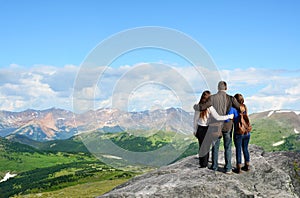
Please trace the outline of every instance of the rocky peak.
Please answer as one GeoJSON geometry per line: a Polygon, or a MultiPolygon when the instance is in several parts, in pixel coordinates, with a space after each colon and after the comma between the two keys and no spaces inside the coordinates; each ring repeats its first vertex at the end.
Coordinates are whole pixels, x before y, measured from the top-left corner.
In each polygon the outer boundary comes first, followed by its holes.
{"type": "MultiPolygon", "coordinates": [[[[202,169],[198,168],[198,160],[196,156],[191,156],[168,166],[162,167],[156,170],[136,177],[126,183],[119,186],[108,193],[100,197],[286,197],[299,197],[300,193],[300,177],[299,173],[300,157],[300,152],[276,152],[266,153],[259,147],[252,145],[249,147],[251,158],[251,170],[248,172],[243,172],[239,174],[234,173],[230,175],[224,173],[220,171],[213,171],[209,169],[202,169]]],[[[220,150],[219,162],[220,169],[224,164],[224,155],[220,150]]],[[[232,163],[235,164],[235,153],[233,153],[232,163]]]]}

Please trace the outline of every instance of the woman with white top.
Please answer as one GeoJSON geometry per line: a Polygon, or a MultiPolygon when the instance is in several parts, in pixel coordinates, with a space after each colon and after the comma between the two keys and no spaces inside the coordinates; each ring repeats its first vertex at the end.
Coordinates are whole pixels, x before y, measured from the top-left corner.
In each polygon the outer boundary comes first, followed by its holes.
{"type": "MultiPolygon", "coordinates": [[[[213,106],[210,106],[210,107],[202,111],[195,111],[194,116],[194,134],[197,138],[199,143],[199,150],[200,152],[200,148],[205,150],[207,151],[204,156],[199,152],[199,162],[200,168],[204,168],[208,166],[209,152],[209,150],[210,144],[203,144],[204,139],[206,135],[211,117],[212,117],[216,120],[221,121],[229,119],[233,119],[233,114],[221,116],[217,113],[213,106]],[[209,147],[207,148],[201,148],[201,146],[205,146],[205,145],[209,147]]],[[[207,101],[211,94],[210,91],[204,91],[202,94],[199,104],[207,102],[207,101]]]]}

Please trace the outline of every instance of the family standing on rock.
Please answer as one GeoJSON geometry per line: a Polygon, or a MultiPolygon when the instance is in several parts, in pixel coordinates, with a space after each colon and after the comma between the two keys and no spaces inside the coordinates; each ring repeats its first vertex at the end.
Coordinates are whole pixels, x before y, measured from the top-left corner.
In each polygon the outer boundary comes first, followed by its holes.
{"type": "Polygon", "coordinates": [[[232,132],[234,132],[234,142],[236,150],[236,167],[233,172],[239,173],[243,170],[246,171],[250,170],[249,164],[250,162],[250,157],[248,149],[248,145],[250,137],[251,126],[247,114],[247,108],[244,103],[244,99],[241,94],[237,94],[233,97],[226,93],[227,87],[227,83],[221,80],[218,84],[218,92],[212,96],[209,91],[204,91],[200,99],[199,103],[194,105],[195,114],[194,115],[194,134],[197,138],[199,143],[199,162],[200,168],[204,168],[208,166],[208,162],[210,147],[212,144],[212,165],[210,168],[215,171],[218,170],[218,155],[221,137],[223,137],[224,146],[225,164],[224,168],[226,173],[228,174],[232,173],[232,168],[231,161],[232,153],[231,149],[232,145],[232,132]],[[242,150],[244,157],[245,164],[242,168],[242,150]]]}

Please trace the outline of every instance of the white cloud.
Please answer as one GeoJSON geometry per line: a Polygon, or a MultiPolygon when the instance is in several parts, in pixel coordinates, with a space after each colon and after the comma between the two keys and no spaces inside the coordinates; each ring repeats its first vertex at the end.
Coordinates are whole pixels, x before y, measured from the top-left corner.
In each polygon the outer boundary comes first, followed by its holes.
{"type": "MultiPolygon", "coordinates": [[[[213,78],[218,76],[217,72],[222,76],[220,77],[228,83],[228,93],[232,95],[236,93],[242,93],[248,106],[249,112],[265,111],[275,109],[300,109],[300,70],[293,71],[285,70],[275,70],[254,68],[229,70],[207,71],[203,68],[198,69],[205,77],[199,76],[199,74],[194,72],[194,68],[180,68],[180,71],[190,83],[198,95],[200,96],[200,91],[210,87],[204,85],[205,83],[209,84],[213,84],[213,82],[207,83],[207,79],[213,78]]],[[[211,89],[212,93],[217,92],[211,89]]],[[[217,87],[217,82],[215,82],[215,87],[217,87]]]]}
{"type": "Polygon", "coordinates": [[[250,112],[252,112],[281,109],[300,109],[300,70],[293,71],[283,70],[271,70],[263,69],[252,68],[243,70],[238,69],[230,71],[221,71],[222,75],[225,76],[227,81],[229,85],[229,92],[233,95],[236,93],[242,93],[246,99],[244,101],[248,104],[250,112]]]}
{"type": "Polygon", "coordinates": [[[118,68],[109,70],[103,75],[99,86],[100,88],[100,93],[108,93],[109,96],[112,96],[112,104],[117,107],[126,110],[131,96],[133,97],[132,93],[135,93],[134,97],[136,108],[130,107],[130,109],[144,109],[151,106],[155,100],[164,101],[164,106],[169,106],[174,105],[173,98],[168,94],[172,92],[178,97],[181,102],[184,109],[190,109],[191,107],[190,101],[195,101],[194,91],[191,85],[183,75],[175,69],[171,67],[153,64],[138,64],[134,66],[126,68],[121,76],[112,76],[110,72],[117,73],[112,70],[118,70],[118,68]],[[144,86],[150,84],[152,86],[144,86]]]}
{"type": "Polygon", "coordinates": [[[171,90],[161,85],[151,84],[146,84],[133,92],[129,95],[128,102],[128,106],[126,110],[132,111],[145,110],[164,109],[172,107],[183,107],[182,102],[176,93],[175,93],[171,90]]]}
{"type": "Polygon", "coordinates": [[[0,97],[1,103],[0,101],[1,109],[2,110],[14,111],[20,109],[27,105],[23,98],[15,96],[8,96],[1,94],[0,97]]]}
{"type": "Polygon", "coordinates": [[[246,100],[249,110],[253,112],[275,109],[300,109],[300,71],[272,70],[254,68],[229,70],[211,71],[201,67],[166,67],[144,63],[133,66],[123,66],[118,68],[94,67],[90,70],[80,70],[80,66],[68,65],[61,67],[38,65],[28,68],[17,65],[12,65],[9,67],[0,69],[0,109],[5,110],[17,111],[29,108],[40,109],[55,107],[73,110],[73,106],[79,110],[84,110],[102,108],[112,106],[118,106],[125,107],[129,110],[140,110],[162,108],[167,108],[173,106],[181,107],[188,111],[192,111],[192,105],[199,100],[202,91],[208,89],[216,93],[217,83],[221,78],[228,82],[229,94],[242,93],[246,100]]]}
{"type": "Polygon", "coordinates": [[[299,79],[299,84],[292,87],[286,89],[285,92],[286,94],[293,95],[300,95],[300,81],[299,79]]]}
{"type": "Polygon", "coordinates": [[[229,81],[233,83],[238,82],[243,82],[243,84],[252,85],[257,85],[262,83],[269,79],[270,78],[265,78],[274,75],[274,71],[269,71],[271,70],[253,68],[249,68],[247,69],[235,69],[231,71],[232,70],[223,70],[219,71],[221,72],[224,79],[224,80],[229,81]]]}
{"type": "Polygon", "coordinates": [[[35,66],[28,68],[16,65],[12,65],[9,67],[0,69],[0,76],[3,77],[0,81],[0,92],[1,94],[0,109],[18,111],[30,108],[39,109],[46,109],[54,106],[59,107],[64,107],[70,110],[71,104],[70,97],[73,83],[71,79],[75,78],[76,71],[79,69],[74,66],[66,66],[61,68],[52,66],[35,66]]]}
{"type": "Polygon", "coordinates": [[[4,95],[5,100],[1,102],[2,109],[7,108],[14,109],[12,108],[19,109],[25,108],[27,106],[31,108],[35,106],[30,104],[38,104],[42,107],[45,102],[50,102],[48,101],[56,97],[56,93],[53,91],[49,85],[41,82],[43,76],[37,74],[29,73],[26,74],[22,74],[19,79],[16,79],[16,82],[12,82],[3,84],[0,88],[0,92],[4,95]]]}
{"type": "Polygon", "coordinates": [[[284,96],[263,96],[255,95],[253,96],[244,98],[248,107],[251,112],[257,112],[270,110],[287,109],[296,109],[300,107],[296,104],[298,100],[299,101],[300,101],[300,97],[294,98],[292,98],[284,96]]]}

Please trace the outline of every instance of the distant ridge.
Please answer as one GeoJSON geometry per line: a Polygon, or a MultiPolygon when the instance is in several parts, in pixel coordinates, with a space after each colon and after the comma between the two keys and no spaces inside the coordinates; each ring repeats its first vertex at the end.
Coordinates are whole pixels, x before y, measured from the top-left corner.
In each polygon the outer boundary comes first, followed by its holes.
{"type": "Polygon", "coordinates": [[[161,130],[178,132],[186,134],[191,134],[192,128],[192,114],[178,108],[160,109],[151,111],[131,112],[126,112],[116,109],[101,109],[90,111],[80,114],[76,114],[70,111],[54,108],[43,110],[34,110],[30,109],[20,112],[0,111],[0,136],[4,137],[13,134],[23,135],[31,139],[39,141],[47,141],[59,139],[67,139],[77,134],[93,131],[112,132],[119,132],[131,130],[138,130],[157,131],[161,130]]]}

